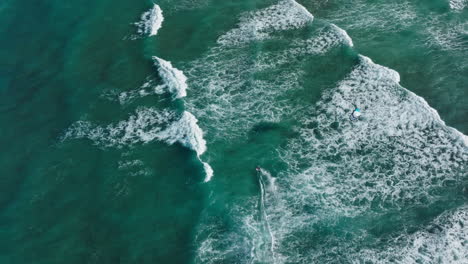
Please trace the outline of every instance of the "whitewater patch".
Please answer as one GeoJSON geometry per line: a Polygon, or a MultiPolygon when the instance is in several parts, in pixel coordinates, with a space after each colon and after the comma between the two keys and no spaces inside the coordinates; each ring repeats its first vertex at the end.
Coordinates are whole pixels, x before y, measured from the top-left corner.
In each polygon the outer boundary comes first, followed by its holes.
{"type": "MultiPolygon", "coordinates": [[[[258,197],[245,199],[229,211],[233,222],[239,223],[230,230],[219,230],[219,223],[210,219],[205,219],[205,225],[200,229],[196,239],[199,240],[200,246],[197,251],[196,259],[196,263],[216,263],[223,262],[250,263],[283,263],[287,259],[283,255],[278,253],[278,244],[276,243],[277,235],[270,225],[278,220],[275,212],[271,215],[270,208],[272,203],[276,203],[276,207],[283,205],[282,201],[277,199],[276,194],[276,180],[266,169],[261,169],[258,175],[259,191],[260,193],[258,197]]],[[[290,215],[290,210],[283,207],[283,215],[290,215]]],[[[212,218],[208,214],[204,217],[212,218]]]]}
{"type": "Polygon", "coordinates": [[[206,177],[205,176],[204,182],[209,182],[212,178],[214,174],[214,172],[210,165],[206,162],[203,162],[202,160],[202,162],[204,169],[206,177]]]}
{"type": "Polygon", "coordinates": [[[217,40],[218,44],[230,46],[231,45],[238,45],[247,43],[251,41],[270,38],[272,32],[285,30],[296,29],[303,27],[313,21],[313,16],[302,6],[292,0],[282,0],[276,4],[260,10],[246,13],[241,16],[238,27],[229,31],[217,40]]]}
{"type": "Polygon", "coordinates": [[[347,32],[341,29],[335,25],[331,24],[322,28],[314,35],[305,39],[295,38],[297,39],[291,39],[287,48],[281,51],[268,52],[263,56],[258,56],[256,66],[259,71],[275,70],[278,66],[290,64],[293,61],[299,62],[302,58],[308,56],[321,55],[325,54],[338,47],[343,46],[353,47],[353,43],[347,32]]]}
{"type": "Polygon", "coordinates": [[[69,128],[64,135],[63,140],[69,139],[86,138],[92,140],[96,145],[104,147],[118,147],[131,146],[140,143],[145,144],[157,140],[171,144],[178,143],[195,151],[200,156],[206,149],[206,143],[203,137],[202,131],[197,124],[197,119],[190,113],[186,111],[178,117],[177,113],[165,110],[160,111],[152,108],[138,108],[135,115],[132,115],[126,120],[104,126],[95,125],[87,121],[78,121],[69,128]]]}
{"type": "Polygon", "coordinates": [[[359,0],[340,4],[340,10],[329,14],[323,18],[340,26],[348,30],[351,29],[355,29],[359,32],[380,31],[390,32],[395,31],[399,31],[412,25],[417,19],[417,13],[415,9],[410,3],[392,2],[385,2],[373,5],[369,5],[367,1],[359,0]]]}
{"type": "Polygon", "coordinates": [[[449,3],[450,8],[454,10],[459,11],[463,10],[468,4],[468,0],[450,0],[449,3]]]}
{"type": "MultiPolygon", "coordinates": [[[[199,158],[206,150],[206,142],[203,137],[203,132],[197,124],[198,120],[189,112],[185,111],[180,115],[174,112],[166,110],[157,110],[153,108],[138,108],[135,115],[132,115],[126,120],[104,126],[95,125],[88,121],[79,121],[74,124],[67,130],[61,140],[80,139],[85,138],[90,140],[96,145],[102,147],[115,147],[119,148],[126,147],[131,147],[137,144],[146,144],[156,140],[164,142],[170,145],[177,143],[194,151],[199,158]]],[[[213,175],[213,171],[209,164],[200,160],[202,162],[206,175],[205,182],[209,181],[213,175]]],[[[139,165],[138,160],[134,163],[124,163],[118,165],[122,169],[136,165],[139,165]]]]}
{"type": "MultiPolygon", "coordinates": [[[[462,230],[468,222],[466,209],[455,212],[454,216],[442,216],[434,221],[443,231],[433,234],[422,229],[413,235],[398,231],[399,238],[385,242],[387,249],[375,251],[362,246],[374,236],[357,223],[368,217],[371,223],[375,217],[384,217],[385,213],[397,211],[404,216],[404,207],[427,206],[444,200],[447,196],[462,192],[468,161],[468,149],[465,136],[454,129],[446,126],[435,111],[422,99],[399,85],[399,74],[391,69],[375,64],[368,57],[360,56],[360,62],[338,86],[325,92],[322,99],[307,113],[300,115],[304,122],[297,130],[300,136],[290,141],[288,145],[279,149],[282,160],[290,167],[274,178],[263,169],[259,178],[260,198],[252,197],[234,205],[229,214],[236,227],[221,232],[216,222],[205,220],[199,235],[198,263],[216,263],[220,261],[246,263],[324,263],[331,258],[344,263],[366,261],[385,263],[393,259],[411,263],[419,261],[450,260],[460,264],[466,255],[466,233],[462,230]],[[355,104],[363,108],[364,121],[352,122],[348,118],[355,104]],[[335,230],[320,239],[326,239],[327,243],[313,242],[321,226],[335,230]],[[339,219],[348,219],[357,218],[355,227],[352,222],[345,230],[341,230],[339,219]],[[309,243],[314,246],[302,246],[309,243]]],[[[408,223],[400,219],[402,227],[408,223]]]]}
{"type": "Polygon", "coordinates": [[[206,142],[203,138],[203,133],[197,123],[198,121],[190,112],[184,111],[181,118],[176,122],[171,125],[166,129],[160,133],[160,138],[171,144],[178,142],[187,147],[195,151],[197,153],[198,157],[206,151],[206,142]]]}
{"type": "Polygon", "coordinates": [[[437,113],[421,98],[399,86],[399,76],[397,72],[375,64],[368,58],[361,56],[361,62],[338,87],[324,94],[323,98],[304,121],[300,140],[292,141],[283,158],[290,164],[294,178],[294,184],[304,192],[301,198],[326,210],[341,211],[344,215],[351,216],[370,211],[376,206],[381,209],[394,207],[399,208],[403,203],[422,204],[434,201],[438,197],[431,195],[433,190],[460,181],[468,159],[467,147],[465,143],[465,136],[454,129],[446,126],[437,113]],[[349,121],[349,115],[355,106],[363,109],[364,121],[355,123],[349,121]]]}
{"type": "Polygon", "coordinates": [[[123,105],[126,104],[130,103],[139,98],[140,98],[151,95],[160,95],[165,93],[167,89],[166,90],[166,85],[162,84],[157,84],[154,80],[150,79],[148,79],[142,86],[135,90],[133,90],[122,92],[118,94],[118,99],[119,103],[123,105]]]}
{"type": "Polygon", "coordinates": [[[468,258],[468,228],[465,227],[468,225],[468,207],[465,206],[446,212],[435,219],[427,226],[421,230],[413,234],[405,234],[393,239],[392,244],[383,250],[367,249],[362,251],[353,257],[362,261],[374,263],[387,263],[397,261],[403,263],[465,263],[468,258]]]}
{"type": "Polygon", "coordinates": [[[301,69],[302,63],[313,60],[313,56],[322,55],[337,47],[344,46],[352,47],[352,41],[345,31],[334,25],[328,25],[314,30],[314,34],[303,37],[290,38],[287,43],[278,46],[276,51],[256,49],[255,54],[246,46],[235,46],[228,49],[221,45],[212,48],[205,56],[186,65],[185,71],[189,77],[190,86],[194,88],[192,96],[186,100],[188,109],[198,117],[214,138],[237,137],[260,121],[271,122],[279,122],[283,116],[290,115],[297,111],[297,107],[284,100],[284,96],[293,89],[302,87],[299,82],[300,78],[307,74],[301,69]],[[260,79],[256,76],[269,76],[260,79]]]}
{"type": "Polygon", "coordinates": [[[162,11],[160,7],[156,4],[154,4],[153,8],[148,11],[143,13],[140,21],[135,23],[136,26],[139,34],[151,36],[155,36],[158,32],[162,25],[164,19],[162,11]]]}
{"type": "Polygon", "coordinates": [[[214,138],[236,137],[241,135],[255,124],[262,121],[269,122],[279,122],[282,117],[293,114],[301,106],[295,106],[285,100],[285,95],[293,90],[302,89],[299,80],[308,74],[302,70],[302,65],[313,60],[315,56],[323,55],[335,48],[345,46],[352,47],[352,41],[346,32],[333,25],[315,28],[314,32],[304,37],[290,37],[286,43],[279,39],[281,45],[277,45],[277,50],[267,50],[255,49],[255,53],[247,46],[237,46],[226,48],[222,45],[214,47],[203,57],[185,66],[185,71],[189,77],[189,85],[193,87],[192,94],[186,101],[187,108],[199,118],[214,138]]]}
{"type": "Polygon", "coordinates": [[[158,71],[170,93],[173,94],[174,98],[182,98],[186,96],[187,83],[186,85],[187,77],[183,73],[183,72],[174,67],[173,67],[171,63],[155,56],[153,56],[154,63],[158,67],[158,71]]]}
{"type": "Polygon", "coordinates": [[[133,90],[122,92],[118,95],[118,99],[121,104],[126,104],[131,102],[136,99],[144,97],[150,95],[159,95],[163,94],[167,92],[171,94],[174,99],[181,99],[187,95],[186,89],[187,91],[187,77],[183,73],[183,72],[172,66],[170,62],[154,56],[153,59],[154,63],[163,82],[162,84],[158,84],[154,79],[148,78],[146,82],[142,86],[135,90],[133,90]]]}
{"type": "MultiPolygon", "coordinates": [[[[79,121],[74,124],[65,133],[61,140],[76,138],[87,138],[93,141],[97,145],[105,147],[118,147],[129,146],[139,143],[146,143],[156,140],[164,141],[169,144],[173,144],[177,142],[186,147],[194,150],[203,166],[206,175],[205,182],[208,182],[213,176],[214,172],[208,163],[202,161],[200,157],[206,150],[206,142],[203,137],[203,132],[197,124],[198,121],[190,112],[184,111],[179,120],[174,121],[176,114],[168,110],[159,111],[152,108],[138,108],[135,116],[130,116],[128,120],[105,126],[98,126],[86,121],[79,121]]],[[[154,80],[150,79],[142,85],[139,89],[122,92],[118,95],[118,101],[122,104],[126,104],[138,98],[154,94],[162,94],[167,91],[172,94],[173,99],[179,99],[185,97],[187,86],[186,82],[187,78],[181,71],[172,66],[170,62],[154,56],[153,59],[155,64],[158,68],[159,75],[163,80],[163,84],[157,85],[154,80]]],[[[142,21],[138,25],[142,28],[140,33],[147,33],[154,36],[161,25],[163,19],[161,9],[156,4],[153,9],[143,14],[142,21]]]]}
{"type": "Polygon", "coordinates": [[[146,165],[140,160],[127,160],[123,161],[119,161],[118,164],[118,169],[126,172],[126,175],[133,176],[147,176],[151,174],[151,170],[147,167],[143,166],[146,165]]]}
{"type": "Polygon", "coordinates": [[[196,10],[199,9],[206,8],[210,2],[210,0],[180,0],[176,2],[175,2],[171,0],[158,0],[158,3],[166,7],[165,11],[166,11],[171,14],[180,11],[196,10]]]}
{"type": "MultiPolygon", "coordinates": [[[[286,62],[292,58],[296,56],[313,55],[319,55],[324,54],[328,52],[332,49],[339,46],[344,45],[349,47],[353,47],[353,43],[347,32],[333,24],[332,25],[320,29],[318,33],[314,36],[305,40],[293,40],[291,49],[286,50],[284,53],[279,55],[280,58],[275,58],[273,65],[276,66],[279,64],[275,62],[286,62]]],[[[264,65],[270,65],[265,62],[264,65]]],[[[275,54],[274,56],[279,56],[275,54]]]]}
{"type": "Polygon", "coordinates": [[[255,74],[261,72],[263,67],[258,61],[252,61],[249,57],[248,50],[226,49],[216,47],[211,50],[207,56],[189,64],[186,71],[189,77],[189,84],[193,88],[191,96],[186,101],[186,108],[199,118],[210,133],[210,137],[214,140],[242,135],[249,128],[261,120],[272,122],[278,122],[281,116],[292,110],[290,106],[285,101],[278,98],[297,83],[298,73],[286,71],[279,73],[271,79],[258,80],[254,78],[255,74]],[[270,103],[275,100],[275,104],[270,103]]]}
{"type": "MultiPolygon", "coordinates": [[[[435,110],[422,98],[400,86],[400,77],[397,71],[373,63],[370,58],[359,56],[359,62],[337,86],[326,90],[317,104],[310,107],[305,100],[306,110],[291,107],[291,102],[279,100],[285,91],[302,88],[298,72],[280,71],[275,67],[288,64],[287,55],[279,64],[272,53],[249,53],[250,50],[231,46],[227,49],[222,45],[235,45],[271,36],[268,26],[267,36],[255,31],[260,37],[233,38],[210,51],[205,58],[192,64],[188,72],[200,92],[188,105],[205,124],[216,124],[210,131],[223,139],[264,120],[281,121],[282,114],[293,114],[301,123],[295,130],[299,135],[277,150],[288,167],[276,176],[270,185],[266,176],[260,180],[260,197],[249,197],[235,203],[228,212],[231,224],[227,227],[209,217],[203,219],[197,239],[198,246],[197,263],[325,263],[331,260],[344,263],[362,263],[385,251],[360,255],[362,246],[376,238],[367,225],[359,226],[361,220],[373,221],[395,213],[403,217],[397,219],[399,226],[406,229],[405,213],[419,207],[426,207],[463,196],[468,160],[467,137],[456,130],[445,125],[435,110]],[[256,80],[253,76],[266,70],[277,70],[275,78],[256,80]],[[363,119],[352,123],[348,117],[356,106],[363,110],[363,119]],[[285,105],[284,109],[277,108],[272,102],[285,105]]],[[[422,229],[413,236],[396,230],[393,234],[400,234],[408,247],[399,243],[383,242],[391,245],[389,257],[378,256],[375,263],[385,263],[400,259],[410,263],[455,256],[453,261],[466,259],[466,232],[459,230],[467,225],[466,208],[451,215],[435,219],[435,224],[450,223],[442,225],[444,230],[436,237],[422,229]]],[[[352,41],[345,31],[323,31],[319,38],[293,39],[283,54],[310,54],[319,53],[341,44],[352,46],[352,41]]],[[[389,4],[393,13],[387,15],[406,23],[414,19],[413,10],[407,9],[400,15],[396,11],[406,7],[389,4]]],[[[241,32],[242,22],[238,28],[223,36],[241,32]]],[[[372,26],[383,28],[374,21],[370,21],[372,26]]]]}
{"type": "Polygon", "coordinates": [[[467,52],[466,46],[468,45],[467,37],[468,38],[468,21],[460,22],[452,21],[449,25],[445,22],[434,19],[432,23],[428,23],[427,31],[428,37],[428,41],[425,43],[430,46],[436,46],[445,50],[452,51],[467,52]]]}
{"type": "Polygon", "coordinates": [[[104,147],[121,147],[138,143],[147,143],[160,137],[159,134],[169,122],[175,119],[175,113],[168,111],[161,111],[151,108],[140,108],[136,110],[136,114],[132,115],[126,120],[120,121],[114,124],[110,124],[106,126],[99,126],[87,121],[79,121],[72,125],[65,133],[63,140],[77,138],[86,138],[91,140],[97,145],[104,147]]]}
{"type": "MultiPolygon", "coordinates": [[[[194,150],[195,150],[203,166],[206,176],[204,181],[207,182],[212,178],[214,173],[212,167],[207,163],[202,161],[200,157],[206,150],[206,142],[203,137],[203,132],[197,123],[198,121],[193,114],[187,111],[184,111],[183,115],[179,122],[182,125],[173,126],[171,130],[166,131],[169,135],[171,134],[186,135],[177,139],[181,144],[194,150]]],[[[173,65],[169,62],[153,55],[153,59],[160,75],[164,82],[164,86],[157,86],[155,90],[166,88],[173,95],[174,99],[179,99],[187,96],[187,78],[183,72],[172,66],[173,65]]],[[[172,144],[170,137],[166,137],[170,140],[168,142],[172,144]]]]}
{"type": "Polygon", "coordinates": [[[262,121],[269,122],[278,122],[285,116],[291,115],[298,110],[298,106],[293,106],[285,100],[285,95],[295,89],[302,89],[299,80],[308,74],[301,69],[302,64],[310,63],[314,56],[323,55],[337,47],[345,46],[352,47],[353,42],[346,32],[335,25],[317,26],[312,26],[313,16],[304,7],[293,1],[279,1],[278,3],[266,8],[242,14],[238,26],[228,31],[218,39],[218,45],[210,49],[203,57],[184,66],[184,70],[189,78],[189,85],[194,88],[192,96],[186,100],[187,108],[199,118],[207,129],[208,133],[215,138],[236,137],[241,135],[255,124],[262,121]],[[275,33],[275,39],[269,42],[278,42],[274,49],[261,49],[238,44],[247,44],[265,40],[275,33]],[[288,32],[294,36],[281,37],[284,30],[299,30],[308,26],[311,30],[305,35],[288,32]]]}

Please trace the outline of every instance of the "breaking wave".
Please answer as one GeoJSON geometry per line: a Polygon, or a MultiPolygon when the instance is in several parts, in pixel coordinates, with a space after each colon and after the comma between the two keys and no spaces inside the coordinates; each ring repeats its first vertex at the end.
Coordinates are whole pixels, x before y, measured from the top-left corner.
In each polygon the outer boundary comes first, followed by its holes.
{"type": "Polygon", "coordinates": [[[165,110],[161,111],[153,108],[138,108],[135,115],[132,115],[126,120],[104,126],[93,125],[90,121],[78,121],[67,130],[62,140],[77,138],[86,138],[92,140],[95,144],[105,147],[119,147],[130,146],[139,143],[148,143],[154,140],[164,141],[169,144],[178,143],[195,151],[199,155],[203,154],[206,150],[206,142],[203,138],[203,133],[197,123],[197,119],[190,113],[185,111],[178,117],[177,113],[165,110]]]}
{"type": "MultiPolygon", "coordinates": [[[[206,175],[205,182],[209,181],[213,175],[213,170],[208,163],[202,161],[200,157],[206,150],[206,142],[203,137],[203,132],[197,124],[198,120],[189,111],[184,111],[180,119],[163,129],[157,127],[152,129],[150,135],[145,135],[149,140],[155,139],[162,140],[170,144],[177,142],[195,151],[199,159],[203,166],[206,175]]],[[[172,66],[172,63],[156,56],[152,58],[160,76],[163,80],[163,84],[156,85],[154,80],[149,79],[140,89],[119,93],[119,103],[125,104],[138,98],[153,94],[163,94],[166,90],[171,94],[174,100],[186,97],[188,88],[186,83],[187,79],[183,72],[172,66]]],[[[144,35],[153,36],[157,34],[162,25],[164,18],[161,8],[155,3],[152,9],[142,14],[140,22],[134,23],[138,28],[138,33],[144,35]]],[[[112,131],[114,129],[112,125],[103,130],[108,130],[112,131]]],[[[103,137],[97,136],[98,141],[105,141],[103,137]]],[[[84,131],[95,131],[95,129],[84,129],[84,131]]],[[[83,124],[84,127],[90,127],[90,124],[83,124]]],[[[78,135],[79,133],[67,132],[78,135]]],[[[85,134],[88,132],[81,132],[85,134]]]]}
{"type": "Polygon", "coordinates": [[[153,59],[157,68],[158,66],[158,71],[170,93],[173,94],[174,98],[181,98],[186,96],[187,83],[186,85],[187,77],[183,73],[183,72],[173,67],[171,63],[155,56],[154,55],[153,59]]]}
{"type": "Polygon", "coordinates": [[[162,25],[164,19],[162,11],[160,7],[156,4],[154,4],[153,8],[146,12],[142,14],[140,22],[136,22],[135,24],[137,27],[139,35],[140,34],[144,35],[153,36],[157,35],[158,32],[162,25]]]}

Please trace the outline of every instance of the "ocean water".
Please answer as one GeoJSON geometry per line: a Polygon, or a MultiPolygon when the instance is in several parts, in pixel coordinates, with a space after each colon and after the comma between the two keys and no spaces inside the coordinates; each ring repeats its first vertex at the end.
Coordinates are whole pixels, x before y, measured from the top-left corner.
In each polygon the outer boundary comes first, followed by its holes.
{"type": "Polygon", "coordinates": [[[1,182],[0,187],[0,263],[384,263],[468,263],[468,0],[407,1],[359,0],[255,0],[221,1],[210,0],[106,1],[4,1],[0,3],[0,147],[1,182]],[[355,106],[362,109],[362,118],[354,123],[349,117],[355,106]]]}

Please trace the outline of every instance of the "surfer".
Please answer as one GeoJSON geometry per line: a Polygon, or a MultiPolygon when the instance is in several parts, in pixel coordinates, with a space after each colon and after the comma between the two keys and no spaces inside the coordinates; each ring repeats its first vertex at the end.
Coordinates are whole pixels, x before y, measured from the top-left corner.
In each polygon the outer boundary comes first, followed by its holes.
{"type": "Polygon", "coordinates": [[[352,113],[351,113],[350,118],[353,122],[354,121],[358,120],[361,115],[360,109],[356,107],[352,113]]]}
{"type": "Polygon", "coordinates": [[[258,165],[256,168],[257,173],[258,172],[262,171],[261,170],[261,169],[258,165]]]}

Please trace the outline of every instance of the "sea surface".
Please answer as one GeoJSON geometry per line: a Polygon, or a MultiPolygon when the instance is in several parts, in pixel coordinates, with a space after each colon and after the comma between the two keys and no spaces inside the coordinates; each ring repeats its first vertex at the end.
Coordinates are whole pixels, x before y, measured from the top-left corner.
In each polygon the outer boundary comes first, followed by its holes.
{"type": "Polygon", "coordinates": [[[379,263],[468,263],[468,55],[468,0],[168,0],[140,1],[120,0],[78,1],[38,0],[24,1],[2,0],[0,9],[0,264],[109,263],[206,264],[379,263]],[[350,121],[350,115],[357,106],[363,114],[358,121],[350,121]]]}

